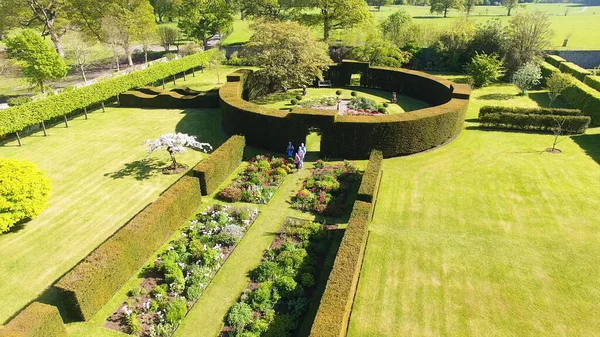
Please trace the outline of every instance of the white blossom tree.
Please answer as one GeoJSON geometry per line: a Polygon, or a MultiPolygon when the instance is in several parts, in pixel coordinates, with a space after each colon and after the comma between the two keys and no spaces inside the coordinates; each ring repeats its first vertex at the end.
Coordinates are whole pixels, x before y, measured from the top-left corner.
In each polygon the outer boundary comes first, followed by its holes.
{"type": "Polygon", "coordinates": [[[196,137],[181,133],[167,133],[154,140],[147,140],[144,144],[148,145],[148,155],[158,150],[166,149],[172,160],[172,169],[176,169],[181,166],[176,161],[175,155],[181,153],[186,152],[186,147],[206,152],[213,149],[209,143],[202,143],[197,141],[196,137]]]}

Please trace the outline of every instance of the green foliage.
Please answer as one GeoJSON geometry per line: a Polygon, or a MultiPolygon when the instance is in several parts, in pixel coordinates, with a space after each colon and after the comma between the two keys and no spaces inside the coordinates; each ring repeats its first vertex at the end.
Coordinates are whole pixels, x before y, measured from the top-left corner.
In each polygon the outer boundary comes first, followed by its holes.
{"type": "Polygon", "coordinates": [[[245,147],[245,137],[241,136],[232,136],[218,148],[207,158],[203,160],[193,168],[194,175],[200,180],[200,184],[203,195],[208,195],[215,191],[222,182],[238,167],[241,162],[245,147]]]}
{"type": "Polygon", "coordinates": [[[372,209],[372,204],[361,201],[356,201],[346,229],[324,292],[309,336],[318,337],[336,337],[345,335],[360,271],[368,234],[368,226],[372,209]]]}
{"type": "Polygon", "coordinates": [[[296,8],[294,1],[286,0],[238,0],[240,9],[241,12],[250,17],[269,20],[269,21],[280,20],[284,20],[289,18],[293,15],[289,11],[296,8]]]}
{"type": "Polygon", "coordinates": [[[489,114],[511,113],[514,114],[537,115],[544,115],[567,116],[578,116],[583,115],[581,111],[577,109],[541,108],[528,108],[520,107],[498,106],[483,106],[480,110],[479,117],[489,114]]]}
{"type": "Polygon", "coordinates": [[[22,71],[23,75],[29,83],[36,86],[44,92],[45,83],[51,80],[59,80],[64,78],[67,74],[68,68],[63,59],[43,40],[41,36],[32,30],[27,29],[22,31],[14,37],[6,39],[6,47],[9,57],[16,59],[22,71]]]}
{"type": "Polygon", "coordinates": [[[481,54],[477,53],[472,59],[470,63],[465,68],[466,72],[472,79],[475,87],[483,87],[488,85],[493,82],[497,81],[503,74],[504,72],[502,68],[502,60],[497,57],[499,56],[493,55],[481,54]]]}
{"type": "Polygon", "coordinates": [[[177,298],[170,302],[167,307],[165,317],[167,323],[174,325],[178,324],[185,316],[187,312],[187,301],[183,298],[177,298]]]}
{"type": "Polygon", "coordinates": [[[527,64],[539,60],[548,48],[553,34],[548,14],[539,11],[533,12],[521,12],[512,18],[507,31],[509,42],[509,51],[505,61],[505,65],[510,75],[527,64]]]}
{"type": "Polygon", "coordinates": [[[472,39],[468,44],[467,51],[467,56],[471,58],[476,56],[478,54],[497,55],[500,60],[504,59],[508,51],[508,41],[504,26],[499,19],[493,19],[477,26],[475,33],[472,39]]]}
{"type": "Polygon", "coordinates": [[[590,116],[592,119],[591,125],[592,127],[600,125],[600,92],[578,81],[573,81],[571,86],[568,87],[562,91],[561,98],[571,106],[580,109],[584,115],[590,116]]]}
{"type": "Polygon", "coordinates": [[[381,11],[381,7],[391,5],[393,2],[393,0],[367,0],[367,3],[371,6],[373,6],[378,7],[378,11],[381,11]]]}
{"type": "Polygon", "coordinates": [[[34,302],[29,305],[15,317],[10,321],[6,325],[2,330],[0,327],[0,335],[7,337],[67,337],[68,335],[59,312],[56,307],[38,302],[34,302]]]}
{"type": "Polygon", "coordinates": [[[296,99],[292,99],[291,101],[290,99],[290,104],[294,106],[298,104],[298,101],[296,99]]]}
{"type": "Polygon", "coordinates": [[[444,17],[447,17],[447,13],[449,9],[463,10],[464,6],[464,2],[460,0],[431,0],[430,3],[431,6],[430,11],[432,13],[444,14],[444,17]]]}
{"type": "Polygon", "coordinates": [[[553,102],[557,99],[566,88],[570,86],[573,81],[573,77],[571,75],[557,72],[558,73],[553,73],[550,77],[545,80],[545,83],[548,89],[548,93],[550,101],[550,107],[553,102]]]}
{"type": "Polygon", "coordinates": [[[28,103],[32,101],[32,98],[28,96],[20,96],[16,97],[12,97],[7,100],[8,107],[9,106],[17,106],[22,105],[26,103],[28,103]]]}
{"type": "Polygon", "coordinates": [[[218,108],[218,104],[219,100],[217,91],[212,90],[207,92],[186,92],[182,90],[161,91],[156,94],[149,94],[136,90],[132,90],[120,94],[120,106],[125,107],[135,107],[140,108],[144,107],[153,108],[179,109],[192,108],[218,108]]]}
{"type": "Polygon", "coordinates": [[[251,79],[253,83],[252,87],[251,98],[260,96],[275,92],[311,85],[315,79],[323,79],[323,70],[326,70],[331,61],[327,53],[327,46],[323,43],[316,41],[309,29],[294,22],[279,22],[275,23],[262,23],[255,27],[256,32],[245,47],[249,62],[261,69],[253,73],[251,79]]]}
{"type": "Polygon", "coordinates": [[[564,73],[570,74],[572,75],[579,80],[583,82],[585,79],[585,77],[592,74],[591,72],[571,62],[562,62],[559,66],[559,70],[564,73]]]}
{"type": "Polygon", "coordinates": [[[403,47],[408,43],[412,41],[417,41],[420,31],[420,27],[414,23],[410,14],[402,9],[395,12],[391,15],[380,25],[384,38],[390,41],[398,47],[403,47]]]}
{"type": "Polygon", "coordinates": [[[38,100],[16,107],[0,110],[0,137],[12,132],[19,131],[27,127],[55,117],[60,117],[78,109],[84,108],[96,103],[104,101],[132,88],[142,87],[148,84],[182,72],[194,67],[207,64],[207,59],[204,52],[166,63],[155,64],[146,69],[134,72],[128,75],[113,78],[91,85],[38,100]]]}
{"type": "Polygon", "coordinates": [[[377,150],[373,150],[370,155],[366,170],[365,170],[358,192],[357,200],[360,200],[366,202],[374,203],[377,198],[378,191],[382,173],[383,156],[381,152],[377,150]]]}
{"type": "Polygon", "coordinates": [[[318,10],[316,13],[303,15],[302,19],[308,23],[314,23],[318,22],[323,25],[324,36],[324,40],[328,41],[332,30],[351,28],[356,25],[368,22],[372,17],[369,11],[367,4],[364,0],[307,0],[308,7],[312,7],[318,10]]]}
{"type": "Polygon", "coordinates": [[[42,211],[48,207],[48,202],[50,194],[50,181],[45,174],[35,164],[25,161],[14,159],[0,158],[0,233],[6,232],[16,224],[24,220],[32,219],[38,216],[42,211]]]}
{"type": "Polygon", "coordinates": [[[528,130],[551,131],[556,131],[560,128],[561,132],[566,133],[584,133],[590,124],[591,118],[587,116],[560,116],[550,115],[528,114],[498,113],[489,113],[479,117],[479,123],[486,127],[502,129],[528,130]]]}
{"type": "Polygon", "coordinates": [[[235,333],[239,333],[243,332],[246,327],[251,323],[253,319],[253,315],[252,308],[247,303],[243,302],[239,302],[233,305],[228,314],[227,319],[227,323],[233,328],[235,333]]]}
{"type": "Polygon", "coordinates": [[[546,62],[557,68],[559,67],[562,62],[566,62],[566,60],[561,57],[557,55],[548,55],[545,59],[546,62]]]}
{"type": "Polygon", "coordinates": [[[555,67],[547,62],[541,62],[540,65],[541,74],[542,74],[541,84],[545,86],[546,85],[546,81],[552,74],[560,72],[558,68],[555,67]]]}
{"type": "Polygon", "coordinates": [[[532,62],[529,62],[524,65],[515,72],[512,77],[512,83],[518,87],[521,91],[521,95],[525,95],[526,91],[527,90],[539,84],[542,77],[540,66],[532,62]]]}
{"type": "Polygon", "coordinates": [[[218,33],[226,33],[231,30],[234,19],[229,3],[224,0],[191,0],[184,2],[181,11],[181,15],[178,26],[187,36],[203,42],[206,50],[207,42],[209,38],[218,33]]]}
{"type": "Polygon", "coordinates": [[[351,57],[352,59],[364,62],[368,62],[373,65],[380,66],[384,66],[398,68],[409,62],[412,56],[409,52],[404,51],[397,47],[383,41],[369,41],[366,45],[353,47],[351,51],[351,57]]]}
{"type": "Polygon", "coordinates": [[[590,75],[585,77],[584,83],[590,87],[593,88],[599,92],[600,92],[600,76],[594,76],[590,75]]]}
{"type": "Polygon", "coordinates": [[[160,45],[166,50],[164,51],[168,51],[170,50],[170,46],[175,44],[174,43],[178,40],[180,33],[179,29],[167,26],[162,26],[158,28],[158,34],[160,41],[160,45]]]}
{"type": "Polygon", "coordinates": [[[141,331],[142,325],[140,321],[137,316],[137,313],[133,312],[127,317],[127,321],[129,329],[130,334],[137,335],[141,331]]]}
{"type": "Polygon", "coordinates": [[[135,216],[123,227],[59,280],[55,286],[58,290],[61,298],[72,315],[80,319],[89,320],[131,276],[165,241],[199,207],[201,200],[199,180],[188,176],[184,176],[163,193],[160,197],[135,216]]]}

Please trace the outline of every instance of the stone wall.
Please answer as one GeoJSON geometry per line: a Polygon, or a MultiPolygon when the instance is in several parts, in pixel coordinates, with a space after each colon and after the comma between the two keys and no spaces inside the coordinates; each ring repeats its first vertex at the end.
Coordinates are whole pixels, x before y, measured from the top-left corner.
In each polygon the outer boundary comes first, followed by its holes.
{"type": "Polygon", "coordinates": [[[582,67],[587,69],[591,69],[600,65],[600,50],[563,50],[559,51],[549,51],[549,54],[554,54],[559,56],[582,67]]]}

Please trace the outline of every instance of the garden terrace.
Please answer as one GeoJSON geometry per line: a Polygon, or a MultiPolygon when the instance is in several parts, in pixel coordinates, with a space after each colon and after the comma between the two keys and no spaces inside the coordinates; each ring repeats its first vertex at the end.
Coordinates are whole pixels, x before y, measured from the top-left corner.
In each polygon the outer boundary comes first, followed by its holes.
{"type": "Polygon", "coordinates": [[[345,62],[339,65],[332,66],[328,74],[335,85],[348,85],[353,72],[362,72],[361,83],[364,87],[396,92],[414,97],[433,106],[408,113],[374,116],[339,116],[335,111],[306,108],[297,108],[290,111],[283,111],[258,105],[243,99],[247,77],[251,75],[252,71],[241,71],[227,76],[228,82],[219,90],[224,130],[229,134],[244,134],[249,145],[272,150],[280,150],[281,145],[291,141],[296,144],[305,142],[309,129],[317,128],[322,136],[321,143],[321,155],[328,157],[354,159],[367,159],[372,149],[380,149],[385,157],[404,155],[420,152],[443,144],[457,136],[461,132],[465,114],[469,101],[470,90],[467,85],[456,84],[446,80],[419,72],[402,69],[371,67],[363,63],[345,62]]]}

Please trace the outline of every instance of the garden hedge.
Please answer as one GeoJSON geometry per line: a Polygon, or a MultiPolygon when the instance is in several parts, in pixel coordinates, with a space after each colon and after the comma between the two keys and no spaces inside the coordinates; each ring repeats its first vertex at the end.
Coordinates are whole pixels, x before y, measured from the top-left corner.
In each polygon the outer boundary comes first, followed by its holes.
{"type": "Polygon", "coordinates": [[[398,92],[419,98],[435,106],[407,113],[378,116],[338,116],[336,111],[305,108],[297,108],[289,112],[261,106],[244,100],[244,85],[251,70],[228,75],[228,81],[219,91],[223,128],[227,134],[244,134],[249,145],[281,152],[289,141],[297,144],[305,141],[309,129],[318,128],[321,134],[321,153],[323,157],[354,159],[367,159],[373,149],[381,150],[384,157],[412,154],[438,146],[457,136],[461,131],[469,101],[470,89],[465,85],[455,84],[449,81],[411,70],[377,67],[370,67],[361,77],[361,84],[366,87],[398,92]]]}
{"type": "Polygon", "coordinates": [[[368,236],[368,223],[369,225],[372,204],[361,201],[356,201],[346,229],[324,292],[310,332],[310,337],[345,337],[360,273],[368,236]]]}
{"type": "Polygon", "coordinates": [[[592,74],[591,72],[571,62],[562,62],[561,64],[560,62],[559,70],[564,73],[572,74],[574,77],[583,82],[585,79],[585,77],[592,74]]]}
{"type": "Polygon", "coordinates": [[[17,132],[27,127],[56,117],[60,117],[78,109],[82,109],[96,103],[104,101],[133,88],[141,87],[166,77],[178,74],[197,66],[207,65],[207,57],[205,53],[199,53],[169,62],[155,64],[143,70],[137,71],[130,74],[108,79],[94,84],[70,91],[64,91],[59,94],[11,108],[0,110],[0,137],[13,132],[17,132]]]}
{"type": "Polygon", "coordinates": [[[585,77],[584,84],[585,84],[594,89],[600,92],[600,76],[594,76],[590,75],[585,77]]]}
{"type": "Polygon", "coordinates": [[[199,180],[194,177],[184,176],[163,193],[152,203],[145,208],[65,275],[55,285],[65,306],[74,319],[89,320],[123,285],[162,244],[197,210],[201,203],[201,193],[199,180]]]}
{"type": "Polygon", "coordinates": [[[0,336],[7,337],[68,337],[63,321],[57,308],[50,305],[36,302],[29,305],[6,325],[3,329],[0,329],[0,336]]]}
{"type": "Polygon", "coordinates": [[[202,195],[208,195],[215,191],[219,186],[241,163],[245,147],[245,137],[236,135],[231,137],[205,159],[196,165],[193,169],[194,175],[199,178],[202,195]]]}
{"type": "Polygon", "coordinates": [[[557,55],[548,55],[545,59],[546,62],[557,68],[559,67],[561,63],[562,63],[567,61],[563,58],[557,55]]]}
{"type": "Polygon", "coordinates": [[[514,114],[537,115],[544,115],[567,116],[581,116],[581,111],[577,109],[546,108],[529,108],[519,107],[497,106],[483,106],[480,110],[479,117],[489,114],[508,113],[514,114]]]}
{"type": "Polygon", "coordinates": [[[193,95],[185,95],[174,91],[167,91],[151,94],[138,90],[132,90],[121,94],[120,97],[120,105],[126,107],[166,108],[182,109],[189,108],[218,108],[219,105],[218,90],[213,90],[193,95]]]}
{"type": "Polygon", "coordinates": [[[359,188],[358,193],[357,199],[365,202],[374,203],[377,197],[380,182],[382,173],[383,156],[381,151],[375,150],[372,151],[368,161],[367,166],[362,178],[362,181],[359,188]]]}
{"type": "Polygon", "coordinates": [[[564,122],[561,129],[565,133],[584,133],[589,125],[591,120],[589,116],[560,116],[531,114],[499,113],[490,113],[479,117],[479,123],[486,127],[504,129],[527,130],[550,131],[558,129],[557,120],[564,122]]]}
{"type": "Polygon", "coordinates": [[[600,92],[599,92],[585,84],[578,81],[572,81],[572,85],[563,90],[560,97],[571,106],[580,109],[584,115],[590,116],[592,120],[590,125],[593,127],[600,125],[600,92]]]}
{"type": "Polygon", "coordinates": [[[542,87],[546,87],[546,78],[550,77],[553,73],[561,72],[558,68],[547,62],[542,62],[540,65],[541,72],[542,76],[541,83],[540,83],[542,87]]]}

